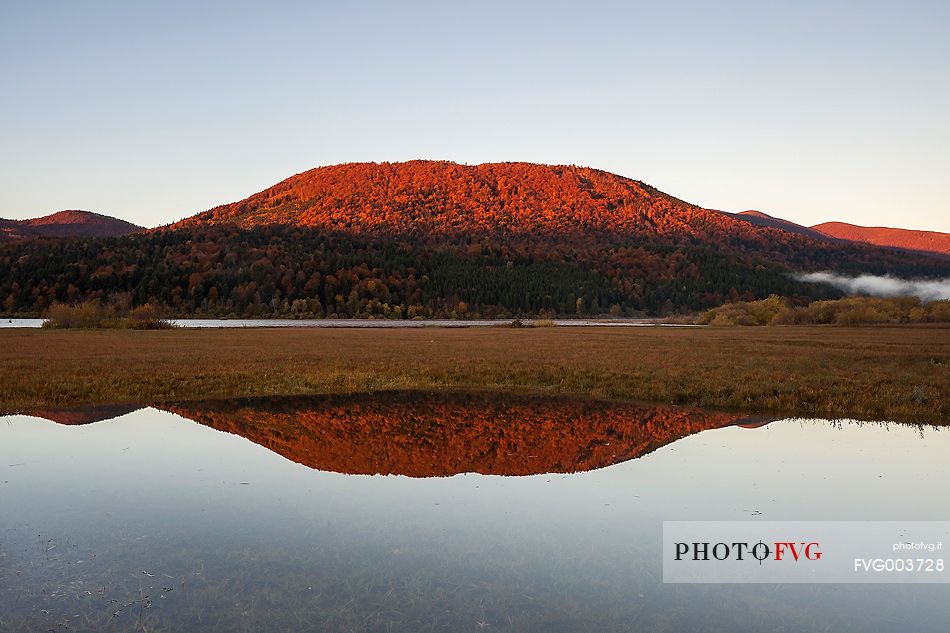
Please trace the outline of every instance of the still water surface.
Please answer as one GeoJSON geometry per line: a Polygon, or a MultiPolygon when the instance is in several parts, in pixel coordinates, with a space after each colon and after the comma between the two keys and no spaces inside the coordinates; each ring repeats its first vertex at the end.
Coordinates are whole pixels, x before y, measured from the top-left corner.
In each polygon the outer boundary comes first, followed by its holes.
{"type": "Polygon", "coordinates": [[[946,520],[950,503],[950,431],[935,427],[813,420],[765,420],[683,409],[531,397],[492,397],[481,395],[392,394],[377,396],[181,403],[154,407],[117,406],[68,411],[47,410],[0,418],[0,631],[946,631],[950,620],[950,585],[663,585],[660,556],[662,520],[946,520]]]}

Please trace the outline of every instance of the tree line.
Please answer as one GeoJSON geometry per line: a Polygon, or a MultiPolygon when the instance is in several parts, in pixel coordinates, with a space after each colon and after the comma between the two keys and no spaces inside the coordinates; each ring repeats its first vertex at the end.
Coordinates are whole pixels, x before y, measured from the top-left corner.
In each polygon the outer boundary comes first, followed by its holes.
{"type": "Polygon", "coordinates": [[[91,299],[130,307],[154,305],[170,316],[343,318],[502,318],[523,316],[664,315],[708,309],[727,301],[754,300],[777,294],[802,302],[841,296],[827,286],[798,282],[788,274],[793,270],[830,268],[833,262],[843,272],[855,270],[934,274],[944,263],[922,257],[879,261],[882,251],[828,244],[814,249],[771,253],[769,259],[738,244],[719,244],[660,236],[630,238],[613,233],[590,232],[556,236],[525,236],[496,231],[451,235],[438,240],[272,224],[247,228],[223,224],[151,232],[116,238],[37,239],[0,243],[0,311],[7,316],[44,314],[54,303],[76,304],[91,299]]]}

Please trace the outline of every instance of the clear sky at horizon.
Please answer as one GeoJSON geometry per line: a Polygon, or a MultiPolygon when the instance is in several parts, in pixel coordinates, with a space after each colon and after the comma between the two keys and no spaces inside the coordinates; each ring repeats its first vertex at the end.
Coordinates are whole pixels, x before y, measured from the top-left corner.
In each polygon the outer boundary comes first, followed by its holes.
{"type": "Polygon", "coordinates": [[[313,166],[355,161],[392,161],[427,158],[475,163],[507,160],[588,165],[644,181],[697,205],[733,211],[755,209],[808,225],[829,220],[950,232],[950,2],[641,3],[625,2],[406,2],[402,3],[180,2],[3,2],[0,6],[0,72],[5,90],[0,105],[0,217],[25,218],[68,208],[88,209],[153,227],[241,198],[313,166]]]}

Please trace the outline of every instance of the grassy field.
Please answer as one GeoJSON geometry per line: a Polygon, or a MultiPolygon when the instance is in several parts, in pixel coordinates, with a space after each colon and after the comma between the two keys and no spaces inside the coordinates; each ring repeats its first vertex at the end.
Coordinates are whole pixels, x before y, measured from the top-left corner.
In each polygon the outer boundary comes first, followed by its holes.
{"type": "Polygon", "coordinates": [[[403,330],[331,329],[168,330],[162,331],[0,330],[0,410],[8,412],[32,408],[114,402],[142,402],[261,395],[340,393],[401,389],[478,389],[567,393],[593,397],[693,405],[744,412],[943,423],[950,421],[950,327],[789,327],[763,328],[671,328],[407,329],[403,330]]]}

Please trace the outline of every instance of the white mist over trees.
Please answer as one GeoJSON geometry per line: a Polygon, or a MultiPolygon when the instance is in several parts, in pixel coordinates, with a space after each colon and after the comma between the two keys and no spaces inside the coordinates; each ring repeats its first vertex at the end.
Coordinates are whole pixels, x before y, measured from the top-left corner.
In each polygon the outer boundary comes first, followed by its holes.
{"type": "Polygon", "coordinates": [[[849,277],[827,272],[817,272],[797,275],[797,279],[804,282],[825,283],[851,294],[863,294],[881,297],[908,296],[914,296],[925,302],[950,299],[950,278],[931,280],[911,280],[888,276],[862,275],[854,277],[849,277]]]}

